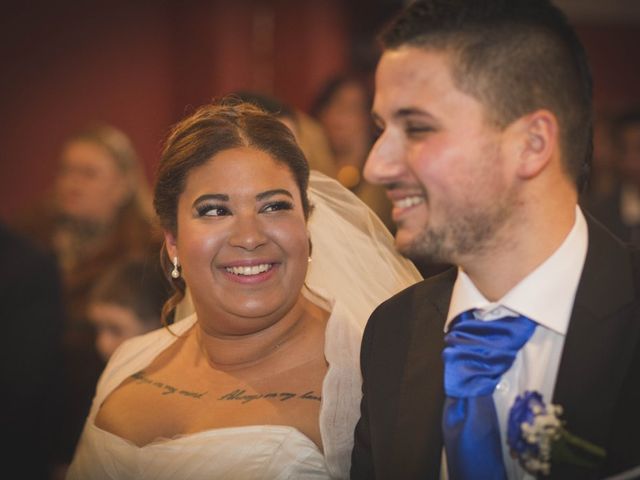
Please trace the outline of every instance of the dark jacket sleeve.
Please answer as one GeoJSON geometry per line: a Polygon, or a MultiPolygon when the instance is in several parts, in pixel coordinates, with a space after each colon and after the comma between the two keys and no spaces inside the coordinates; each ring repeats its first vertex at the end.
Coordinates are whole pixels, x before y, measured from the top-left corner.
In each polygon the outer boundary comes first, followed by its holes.
{"type": "Polygon", "coordinates": [[[369,424],[369,415],[367,402],[368,396],[366,390],[367,380],[367,370],[368,360],[371,349],[371,341],[373,334],[375,320],[372,316],[368,323],[364,333],[363,338],[360,356],[360,362],[363,380],[363,395],[361,403],[361,416],[356,426],[354,442],[354,448],[352,453],[351,478],[355,480],[375,479],[369,424]]]}
{"type": "MultiPolygon", "coordinates": [[[[629,363],[629,367],[626,373],[622,388],[619,394],[609,443],[607,447],[607,459],[605,472],[610,475],[640,467],[640,339],[636,333],[635,349],[629,363]]],[[[632,262],[634,274],[635,294],[636,301],[632,307],[631,315],[636,325],[640,325],[640,251],[633,249],[632,254],[632,262]]],[[[636,332],[640,331],[640,328],[635,328],[636,332]]]]}

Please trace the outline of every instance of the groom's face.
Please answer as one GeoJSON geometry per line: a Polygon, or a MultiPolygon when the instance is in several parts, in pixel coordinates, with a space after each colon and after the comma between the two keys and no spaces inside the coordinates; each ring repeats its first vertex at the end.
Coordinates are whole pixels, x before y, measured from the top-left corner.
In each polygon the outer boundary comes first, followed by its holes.
{"type": "Polygon", "coordinates": [[[406,256],[461,264],[466,256],[476,254],[491,243],[491,236],[509,214],[514,193],[504,162],[502,130],[486,120],[485,107],[475,98],[458,89],[452,79],[449,56],[446,52],[405,46],[383,53],[376,74],[376,87],[373,115],[382,132],[371,151],[365,167],[365,176],[370,183],[384,185],[393,204],[392,216],[397,225],[396,246],[406,256]]]}

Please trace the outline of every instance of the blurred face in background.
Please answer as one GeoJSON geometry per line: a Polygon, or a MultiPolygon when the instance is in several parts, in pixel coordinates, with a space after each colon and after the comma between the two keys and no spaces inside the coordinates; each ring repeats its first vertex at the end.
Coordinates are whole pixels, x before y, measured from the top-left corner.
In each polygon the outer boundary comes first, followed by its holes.
{"type": "Polygon", "coordinates": [[[334,151],[338,155],[351,153],[361,147],[363,143],[368,145],[370,134],[370,116],[366,92],[362,86],[355,82],[348,82],[341,86],[320,114],[319,119],[324,128],[334,151]]]}
{"type": "Polygon", "coordinates": [[[114,303],[100,302],[95,302],[90,305],[88,311],[90,320],[96,329],[96,348],[102,359],[106,362],[119,345],[127,339],[147,332],[154,328],[154,326],[145,324],[135,313],[132,309],[114,303]]]}
{"type": "Polygon", "coordinates": [[[623,179],[628,179],[640,187],[640,122],[626,126],[620,134],[620,146],[619,169],[623,179]]]}
{"type": "Polygon", "coordinates": [[[76,220],[94,222],[102,224],[110,223],[116,215],[119,209],[124,203],[130,190],[126,177],[118,167],[115,160],[105,148],[97,144],[87,141],[73,141],[66,145],[62,153],[60,166],[55,185],[57,203],[60,213],[76,220]]]}

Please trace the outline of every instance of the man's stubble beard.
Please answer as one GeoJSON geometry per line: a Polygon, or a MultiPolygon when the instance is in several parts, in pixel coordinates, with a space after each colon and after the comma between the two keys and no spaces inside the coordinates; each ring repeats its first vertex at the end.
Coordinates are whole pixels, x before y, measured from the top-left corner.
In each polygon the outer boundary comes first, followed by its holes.
{"type": "Polygon", "coordinates": [[[443,225],[436,229],[432,228],[430,224],[408,244],[398,247],[399,253],[412,260],[437,264],[460,264],[461,259],[479,256],[501,246],[497,233],[501,231],[510,221],[513,217],[517,200],[515,192],[511,191],[488,209],[471,209],[463,215],[452,213],[448,216],[449,220],[443,225]]]}

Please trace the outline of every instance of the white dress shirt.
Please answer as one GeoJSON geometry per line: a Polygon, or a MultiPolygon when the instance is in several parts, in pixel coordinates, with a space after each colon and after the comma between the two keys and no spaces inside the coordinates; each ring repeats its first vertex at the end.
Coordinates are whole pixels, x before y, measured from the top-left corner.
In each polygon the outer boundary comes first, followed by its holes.
{"type": "Polygon", "coordinates": [[[552,397],[564,343],[576,292],[584,264],[588,243],[588,235],[586,221],[580,209],[576,206],[576,218],[573,228],[558,249],[539,266],[522,280],[497,302],[490,302],[478,290],[461,268],[454,286],[445,327],[446,332],[451,322],[458,314],[471,309],[480,309],[475,315],[483,321],[490,321],[510,313],[522,314],[538,324],[531,338],[519,352],[511,368],[504,374],[493,393],[500,429],[504,464],[509,479],[519,479],[534,480],[533,476],[526,473],[510,455],[506,434],[509,411],[517,396],[528,390],[537,390],[548,404],[552,397]]]}

